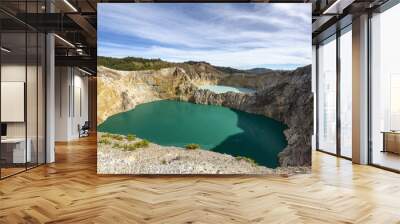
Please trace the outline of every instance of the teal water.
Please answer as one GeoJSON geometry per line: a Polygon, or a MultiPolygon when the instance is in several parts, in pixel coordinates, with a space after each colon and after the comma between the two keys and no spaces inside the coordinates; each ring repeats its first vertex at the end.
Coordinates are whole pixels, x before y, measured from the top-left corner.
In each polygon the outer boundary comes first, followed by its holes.
{"type": "Polygon", "coordinates": [[[193,104],[193,103],[169,100],[162,100],[138,105],[135,109],[111,116],[98,127],[98,131],[125,135],[130,134],[134,134],[139,137],[164,146],[174,146],[183,147],[188,144],[193,143],[199,144],[201,148],[235,156],[245,156],[253,159],[259,164],[267,167],[274,168],[278,166],[278,159],[277,155],[286,147],[287,143],[283,132],[286,127],[283,123],[277,121],[260,115],[256,115],[220,106],[193,104]]]}
{"type": "Polygon", "coordinates": [[[255,91],[255,90],[247,88],[237,87],[228,86],[218,85],[205,85],[198,87],[201,89],[206,89],[218,94],[223,93],[229,92],[242,93],[254,93],[255,91]]]}

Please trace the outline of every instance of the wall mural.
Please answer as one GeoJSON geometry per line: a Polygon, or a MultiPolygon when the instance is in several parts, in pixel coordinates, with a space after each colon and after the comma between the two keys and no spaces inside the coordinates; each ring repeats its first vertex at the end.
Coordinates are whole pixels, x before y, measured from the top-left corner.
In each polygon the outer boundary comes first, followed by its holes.
{"type": "Polygon", "coordinates": [[[265,3],[217,4],[193,3],[189,4],[123,3],[117,4],[103,3],[98,6],[98,174],[289,174],[309,172],[311,164],[311,137],[313,130],[313,101],[311,89],[311,4],[269,4],[265,3]]]}

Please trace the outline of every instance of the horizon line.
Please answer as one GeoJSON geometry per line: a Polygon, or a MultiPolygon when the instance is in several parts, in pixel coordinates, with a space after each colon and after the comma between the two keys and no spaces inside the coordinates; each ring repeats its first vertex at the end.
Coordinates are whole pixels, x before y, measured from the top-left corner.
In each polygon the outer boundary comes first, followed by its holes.
{"type": "Polygon", "coordinates": [[[165,62],[174,63],[179,64],[177,63],[197,62],[201,62],[209,64],[215,67],[220,67],[231,68],[239,70],[248,70],[260,68],[263,69],[268,69],[277,71],[281,70],[286,71],[296,70],[298,68],[304,67],[312,64],[266,64],[253,67],[236,67],[229,65],[231,66],[224,66],[216,65],[206,61],[202,60],[188,60],[177,62],[179,61],[173,61],[167,60],[160,58],[149,58],[134,56],[113,56],[99,55],[96,57],[106,57],[118,59],[130,58],[134,58],[150,60],[160,60],[165,62]]]}

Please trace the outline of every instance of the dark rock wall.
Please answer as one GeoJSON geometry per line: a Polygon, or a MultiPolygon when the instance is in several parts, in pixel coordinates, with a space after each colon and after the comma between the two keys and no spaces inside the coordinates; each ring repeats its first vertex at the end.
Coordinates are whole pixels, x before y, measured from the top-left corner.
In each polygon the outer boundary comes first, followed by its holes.
{"type": "Polygon", "coordinates": [[[230,92],[222,94],[216,94],[208,90],[196,90],[193,95],[189,100],[195,103],[205,104],[220,105],[252,113],[261,114],[285,123],[288,127],[284,132],[288,142],[287,146],[279,155],[279,159],[281,166],[311,166],[311,138],[313,130],[313,99],[311,89],[311,66],[306,66],[290,72],[281,73],[277,76],[272,77],[274,80],[260,87],[260,82],[253,82],[258,86],[258,90],[255,94],[251,94],[234,93],[230,92]]]}

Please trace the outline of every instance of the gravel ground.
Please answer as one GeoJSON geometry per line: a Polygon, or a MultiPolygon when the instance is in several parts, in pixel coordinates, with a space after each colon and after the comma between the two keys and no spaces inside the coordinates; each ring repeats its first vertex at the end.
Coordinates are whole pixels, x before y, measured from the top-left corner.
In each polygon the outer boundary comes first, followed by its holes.
{"type": "MultiPolygon", "coordinates": [[[[107,144],[102,143],[98,143],[97,162],[97,172],[100,174],[264,174],[291,175],[297,173],[310,173],[310,167],[292,167],[286,168],[280,167],[276,169],[272,169],[257,165],[249,161],[239,159],[227,154],[223,154],[201,149],[189,150],[177,147],[165,146],[161,146],[156,144],[150,143],[148,147],[142,148],[138,148],[132,151],[127,151],[114,146],[115,143],[128,143],[127,140],[119,140],[111,139],[111,143],[107,144]]],[[[129,143],[134,143],[142,140],[138,138],[134,141],[129,143]]]]}

